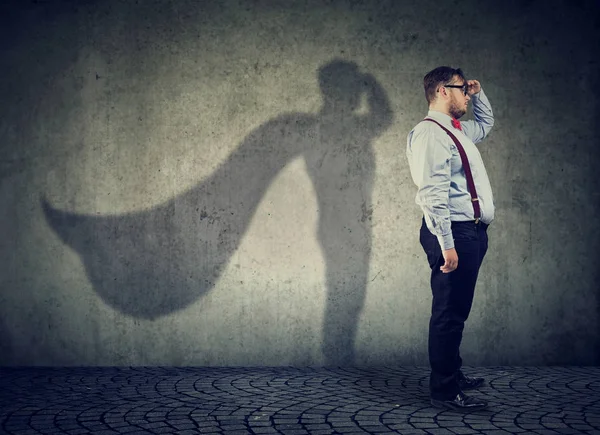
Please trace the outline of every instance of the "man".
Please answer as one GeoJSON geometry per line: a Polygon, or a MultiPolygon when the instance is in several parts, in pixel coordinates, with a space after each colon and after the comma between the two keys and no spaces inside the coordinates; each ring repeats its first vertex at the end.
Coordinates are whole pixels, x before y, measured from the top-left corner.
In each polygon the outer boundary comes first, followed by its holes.
{"type": "Polygon", "coordinates": [[[462,70],[443,66],[430,71],[424,78],[425,95],[429,105],[428,116],[410,132],[407,139],[407,155],[413,179],[418,188],[416,200],[424,215],[420,232],[420,242],[426,254],[431,270],[431,284],[433,299],[429,330],[430,388],[431,402],[434,406],[463,411],[480,409],[488,406],[485,401],[467,395],[462,391],[482,386],[484,379],[465,376],[461,370],[462,361],[459,350],[463,329],[471,308],[477,276],[488,246],[487,229],[494,217],[494,206],[490,183],[480,154],[475,145],[486,137],[493,125],[493,112],[478,80],[466,80],[462,70]],[[473,102],[474,121],[458,121],[467,111],[469,101],[473,102]]]}

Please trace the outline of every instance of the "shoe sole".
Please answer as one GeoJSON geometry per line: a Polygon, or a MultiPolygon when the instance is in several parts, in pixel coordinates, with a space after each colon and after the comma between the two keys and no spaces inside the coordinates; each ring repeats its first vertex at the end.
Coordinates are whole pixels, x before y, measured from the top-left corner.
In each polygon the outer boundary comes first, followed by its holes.
{"type": "Polygon", "coordinates": [[[444,401],[434,400],[436,399],[431,399],[431,404],[438,408],[442,408],[458,412],[469,412],[484,409],[488,406],[487,404],[477,405],[473,405],[466,407],[457,406],[444,401]]]}

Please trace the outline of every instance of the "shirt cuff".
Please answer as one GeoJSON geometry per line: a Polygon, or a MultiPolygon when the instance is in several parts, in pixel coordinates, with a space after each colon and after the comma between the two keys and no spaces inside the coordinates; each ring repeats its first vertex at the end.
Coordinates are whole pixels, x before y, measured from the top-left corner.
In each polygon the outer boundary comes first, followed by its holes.
{"type": "Polygon", "coordinates": [[[442,250],[446,250],[451,249],[455,247],[454,242],[453,236],[452,232],[449,233],[445,235],[437,236],[436,236],[442,250]]]}

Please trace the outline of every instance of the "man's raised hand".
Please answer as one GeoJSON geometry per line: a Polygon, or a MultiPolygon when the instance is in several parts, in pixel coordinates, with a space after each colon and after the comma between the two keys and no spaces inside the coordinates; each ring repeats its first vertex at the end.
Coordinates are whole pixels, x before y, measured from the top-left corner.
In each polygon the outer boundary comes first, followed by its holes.
{"type": "Polygon", "coordinates": [[[468,89],[468,95],[472,95],[480,92],[481,90],[481,86],[479,81],[475,80],[469,80],[467,81],[468,89]]]}

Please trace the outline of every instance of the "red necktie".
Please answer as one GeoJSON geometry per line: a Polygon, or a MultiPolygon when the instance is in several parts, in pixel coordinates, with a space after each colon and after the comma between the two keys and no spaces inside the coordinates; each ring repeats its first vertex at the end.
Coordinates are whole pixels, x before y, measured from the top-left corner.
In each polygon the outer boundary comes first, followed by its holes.
{"type": "Polygon", "coordinates": [[[461,122],[456,119],[452,118],[452,123],[453,127],[458,129],[458,130],[462,131],[461,122]]]}

